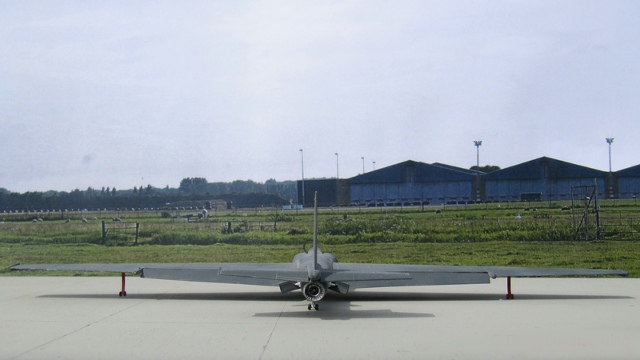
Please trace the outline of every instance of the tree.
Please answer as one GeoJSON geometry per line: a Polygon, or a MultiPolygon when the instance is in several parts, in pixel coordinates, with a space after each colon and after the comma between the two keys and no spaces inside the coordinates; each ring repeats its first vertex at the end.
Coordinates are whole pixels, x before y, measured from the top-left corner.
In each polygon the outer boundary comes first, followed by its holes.
{"type": "Polygon", "coordinates": [[[207,186],[208,182],[205,178],[201,178],[195,177],[197,178],[184,178],[180,183],[179,189],[184,192],[193,193],[200,192],[204,192],[207,186]]]}

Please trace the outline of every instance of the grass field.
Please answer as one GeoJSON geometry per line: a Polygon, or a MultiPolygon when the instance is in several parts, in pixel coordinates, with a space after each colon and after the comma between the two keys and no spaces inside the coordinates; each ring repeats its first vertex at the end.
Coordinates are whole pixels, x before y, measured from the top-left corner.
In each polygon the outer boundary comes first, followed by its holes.
{"type": "MultiPolygon", "coordinates": [[[[634,277],[640,277],[638,228],[640,213],[634,201],[602,203],[600,215],[603,237],[597,241],[574,240],[575,230],[571,211],[562,210],[562,203],[536,203],[537,207],[522,203],[395,209],[322,209],[319,221],[319,240],[324,251],[333,252],[341,262],[531,266],[604,268],[624,268],[634,277]]],[[[16,263],[131,262],[288,262],[311,239],[313,223],[312,211],[285,212],[275,209],[248,209],[213,214],[207,219],[194,222],[188,210],[163,217],[159,211],[108,212],[68,214],[69,221],[58,216],[42,217],[42,222],[32,222],[27,214],[7,215],[0,224],[0,269],[16,263]],[[117,229],[124,222],[140,223],[138,245],[134,246],[132,229],[117,229]],[[101,220],[106,220],[109,231],[104,244],[101,231],[101,220]],[[114,217],[120,218],[122,222],[111,222],[114,217]]],[[[38,273],[10,273],[15,276],[38,273]]]]}

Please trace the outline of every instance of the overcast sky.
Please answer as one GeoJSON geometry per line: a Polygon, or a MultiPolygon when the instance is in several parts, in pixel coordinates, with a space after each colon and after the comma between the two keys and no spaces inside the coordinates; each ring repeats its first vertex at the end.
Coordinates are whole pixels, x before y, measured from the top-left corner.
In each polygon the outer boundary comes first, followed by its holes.
{"type": "Polygon", "coordinates": [[[304,157],[304,178],[336,177],[338,159],[340,178],[352,177],[366,171],[408,160],[443,163],[468,168],[476,164],[475,140],[482,140],[480,164],[506,167],[544,156],[608,171],[608,146],[604,138],[612,136],[613,171],[640,164],[640,1],[299,1],[0,1],[0,8],[0,187],[19,192],[114,187],[124,190],[136,186],[177,187],[184,177],[204,177],[211,181],[255,180],[299,180],[304,157]]]}

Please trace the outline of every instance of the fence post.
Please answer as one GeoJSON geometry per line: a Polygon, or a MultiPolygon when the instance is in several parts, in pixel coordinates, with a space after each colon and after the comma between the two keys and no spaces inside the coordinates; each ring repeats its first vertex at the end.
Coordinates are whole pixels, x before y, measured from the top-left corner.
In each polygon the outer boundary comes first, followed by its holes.
{"type": "Polygon", "coordinates": [[[135,237],[135,245],[139,244],[138,243],[139,229],[140,222],[136,222],[135,237]]]}
{"type": "Polygon", "coordinates": [[[102,220],[102,243],[103,245],[106,240],[106,235],[107,233],[106,228],[106,224],[104,220],[102,220]]]}

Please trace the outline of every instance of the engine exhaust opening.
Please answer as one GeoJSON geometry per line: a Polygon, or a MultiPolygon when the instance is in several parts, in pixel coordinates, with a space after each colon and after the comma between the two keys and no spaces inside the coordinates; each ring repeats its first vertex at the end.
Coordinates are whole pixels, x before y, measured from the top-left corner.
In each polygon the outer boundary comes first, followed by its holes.
{"type": "Polygon", "coordinates": [[[302,292],[304,296],[308,301],[315,302],[319,301],[324,298],[326,293],[326,289],[324,285],[318,282],[310,282],[303,285],[302,292]]]}

